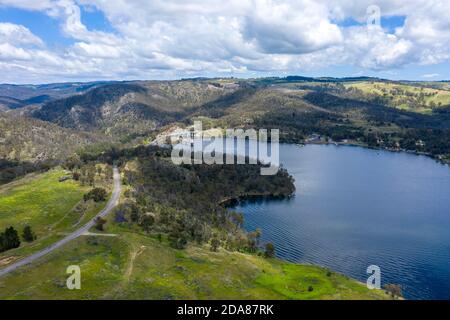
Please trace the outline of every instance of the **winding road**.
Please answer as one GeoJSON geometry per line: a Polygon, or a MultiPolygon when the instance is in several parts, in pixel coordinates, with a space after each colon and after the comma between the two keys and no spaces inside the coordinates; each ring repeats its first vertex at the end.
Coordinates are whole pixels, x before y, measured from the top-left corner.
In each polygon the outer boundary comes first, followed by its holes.
{"type": "Polygon", "coordinates": [[[85,225],[79,229],[68,235],[64,238],[58,241],[42,250],[24,258],[0,270],[0,277],[1,277],[13,271],[22,266],[29,264],[42,257],[61,247],[71,241],[77,238],[86,232],[95,225],[95,220],[99,217],[104,217],[110,213],[111,211],[118,203],[121,192],[121,186],[120,175],[117,167],[113,167],[113,178],[114,182],[112,194],[109,200],[104,209],[100,212],[85,225]]]}

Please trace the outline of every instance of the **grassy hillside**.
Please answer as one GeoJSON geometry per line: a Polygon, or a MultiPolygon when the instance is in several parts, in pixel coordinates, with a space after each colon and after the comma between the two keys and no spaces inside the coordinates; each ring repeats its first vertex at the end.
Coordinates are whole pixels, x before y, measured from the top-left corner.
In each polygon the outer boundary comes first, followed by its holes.
{"type": "Polygon", "coordinates": [[[2,186],[0,190],[0,230],[10,225],[19,227],[28,224],[32,225],[37,232],[41,236],[53,225],[59,221],[82,199],[83,193],[90,189],[86,186],[82,186],[77,182],[70,180],[63,182],[59,182],[58,179],[68,174],[63,170],[53,170],[40,175],[34,175],[20,180],[9,185],[2,186]]]}
{"type": "Polygon", "coordinates": [[[107,232],[116,233],[115,237],[96,236],[83,237],[41,260],[32,266],[28,266],[0,279],[0,299],[187,299],[386,299],[390,297],[385,292],[368,290],[365,286],[346,277],[315,266],[297,265],[274,259],[267,259],[253,255],[224,251],[212,252],[205,246],[190,245],[186,250],[177,250],[169,247],[165,238],[161,242],[144,234],[140,234],[120,228],[109,226],[107,232]],[[81,290],[68,290],[65,286],[67,277],[66,268],[70,265],[79,265],[81,269],[81,290]]]}
{"type": "Polygon", "coordinates": [[[0,187],[0,231],[12,225],[21,235],[22,230],[25,225],[30,225],[37,236],[37,240],[31,243],[22,242],[22,247],[0,253],[0,265],[35,251],[53,242],[80,224],[85,222],[103,207],[104,203],[84,203],[83,196],[91,187],[82,185],[78,182],[71,180],[59,182],[59,178],[68,175],[68,172],[60,169],[56,169],[42,174],[34,174],[0,187]]]}
{"type": "Polygon", "coordinates": [[[418,84],[414,85],[388,82],[357,82],[344,84],[346,88],[353,88],[359,90],[364,94],[376,97],[380,97],[386,101],[386,103],[393,107],[403,110],[422,113],[431,113],[434,108],[437,108],[450,105],[450,91],[442,89],[439,89],[418,84]]]}

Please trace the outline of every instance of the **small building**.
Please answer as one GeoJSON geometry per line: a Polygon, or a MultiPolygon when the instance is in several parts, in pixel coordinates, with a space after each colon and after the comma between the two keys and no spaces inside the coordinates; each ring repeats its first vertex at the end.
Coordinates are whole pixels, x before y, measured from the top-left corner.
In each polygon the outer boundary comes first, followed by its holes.
{"type": "Polygon", "coordinates": [[[419,141],[416,141],[415,145],[420,147],[424,147],[425,145],[425,143],[421,140],[417,140],[419,141]]]}

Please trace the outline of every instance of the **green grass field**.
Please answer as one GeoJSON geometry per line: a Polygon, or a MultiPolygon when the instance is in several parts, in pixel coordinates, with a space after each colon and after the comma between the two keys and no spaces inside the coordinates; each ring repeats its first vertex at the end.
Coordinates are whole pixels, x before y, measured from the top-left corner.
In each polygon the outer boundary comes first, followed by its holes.
{"type": "Polygon", "coordinates": [[[0,190],[0,229],[10,226],[20,229],[27,224],[31,225],[37,234],[42,236],[50,229],[57,226],[62,223],[66,215],[70,213],[72,208],[82,199],[83,193],[89,189],[81,186],[76,182],[71,179],[62,183],[57,180],[68,173],[62,170],[53,170],[41,175],[31,177],[27,177],[10,185],[3,186],[0,190]]]}
{"type": "Polygon", "coordinates": [[[0,266],[5,264],[7,259],[16,259],[22,256],[29,254],[54,242],[73,229],[85,222],[103,207],[104,203],[95,203],[83,204],[83,195],[91,188],[87,186],[82,186],[77,182],[70,180],[59,182],[60,177],[70,174],[62,169],[56,169],[42,174],[34,174],[0,187],[0,228],[3,232],[6,227],[13,226],[21,235],[24,225],[30,225],[37,236],[37,240],[31,243],[22,242],[21,248],[9,250],[0,254],[0,266]],[[75,209],[78,204],[83,207],[83,211],[75,209]]]}
{"type": "Polygon", "coordinates": [[[450,91],[448,90],[421,86],[387,82],[355,82],[345,84],[345,88],[355,88],[361,90],[364,94],[369,94],[389,97],[391,100],[391,106],[404,110],[423,113],[430,113],[433,107],[447,106],[450,105],[450,91]],[[420,94],[424,95],[423,100],[418,97],[420,94]],[[415,104],[421,105],[416,107],[415,104]]]}
{"type": "Polygon", "coordinates": [[[115,233],[116,237],[96,236],[84,236],[42,259],[33,265],[24,267],[5,277],[0,279],[0,299],[389,299],[385,292],[377,290],[368,290],[364,285],[346,277],[315,266],[293,264],[274,259],[266,259],[259,256],[227,251],[222,249],[217,252],[211,252],[207,246],[190,246],[184,250],[171,249],[164,238],[161,243],[155,238],[120,227],[108,225],[106,232],[115,233]],[[66,268],[71,265],[79,265],[81,269],[81,290],[70,290],[66,288],[66,268]]]}

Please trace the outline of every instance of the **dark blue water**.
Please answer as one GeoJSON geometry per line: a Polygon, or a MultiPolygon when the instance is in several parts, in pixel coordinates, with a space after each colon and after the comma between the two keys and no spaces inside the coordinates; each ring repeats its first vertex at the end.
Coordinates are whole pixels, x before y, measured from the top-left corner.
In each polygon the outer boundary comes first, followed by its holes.
{"type": "Polygon", "coordinates": [[[262,241],[275,243],[278,257],[291,261],[321,265],[365,282],[367,278],[366,269],[371,264],[380,266],[382,284],[391,283],[401,284],[406,299],[450,299],[450,168],[424,156],[371,150],[362,148],[327,145],[310,145],[303,147],[292,145],[280,145],[280,155],[282,164],[296,180],[296,196],[289,200],[274,200],[241,204],[234,209],[245,214],[246,230],[263,229],[262,241]]]}

